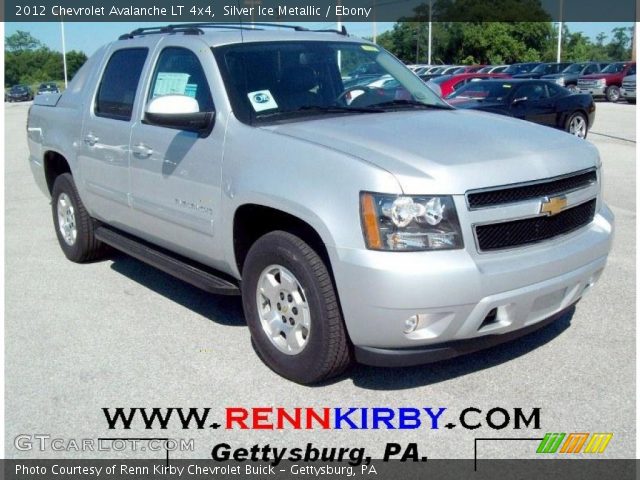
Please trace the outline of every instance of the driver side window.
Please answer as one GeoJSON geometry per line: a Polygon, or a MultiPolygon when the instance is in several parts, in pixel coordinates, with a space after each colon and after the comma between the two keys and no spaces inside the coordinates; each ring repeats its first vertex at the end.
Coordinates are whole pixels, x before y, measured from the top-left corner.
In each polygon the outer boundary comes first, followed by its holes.
{"type": "Polygon", "coordinates": [[[533,84],[529,85],[525,85],[520,88],[517,93],[516,98],[524,98],[526,97],[528,101],[537,101],[542,99],[547,98],[547,93],[544,85],[538,84],[533,84]]]}
{"type": "Polygon", "coordinates": [[[200,61],[192,51],[181,47],[167,47],[161,53],[157,62],[149,93],[149,100],[158,96],[174,94],[185,95],[195,98],[198,102],[200,112],[209,112],[214,110],[214,106],[209,85],[200,61]]]}

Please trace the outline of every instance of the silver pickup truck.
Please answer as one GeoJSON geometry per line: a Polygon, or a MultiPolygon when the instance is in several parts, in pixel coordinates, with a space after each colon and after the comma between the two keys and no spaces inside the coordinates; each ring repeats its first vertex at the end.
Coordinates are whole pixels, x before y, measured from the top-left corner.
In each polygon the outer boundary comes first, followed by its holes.
{"type": "Polygon", "coordinates": [[[36,182],[50,199],[57,241],[69,261],[82,262],[98,258],[110,245],[213,294],[242,295],[244,311],[257,354],[276,373],[299,383],[314,383],[339,374],[354,361],[381,366],[415,365],[445,359],[514,339],[552,322],[573,307],[602,274],[612,241],[613,215],[601,198],[601,162],[594,146],[571,135],[526,122],[480,112],[456,110],[443,101],[397,59],[374,44],[348,36],[345,31],[310,31],[297,26],[193,24],[134,30],[99,50],[87,61],[63,94],[38,97],[28,116],[29,160],[36,182]],[[379,72],[377,78],[361,77],[361,70],[379,72]],[[370,85],[381,77],[394,81],[370,85]]]}

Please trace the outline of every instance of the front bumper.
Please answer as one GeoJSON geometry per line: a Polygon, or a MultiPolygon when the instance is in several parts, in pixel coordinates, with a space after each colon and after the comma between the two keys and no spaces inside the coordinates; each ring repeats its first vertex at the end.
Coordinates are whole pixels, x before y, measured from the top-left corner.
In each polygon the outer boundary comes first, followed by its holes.
{"type": "Polygon", "coordinates": [[[472,353],[506,343],[528,335],[547,326],[563,317],[570,315],[575,308],[573,305],[536,323],[511,332],[499,335],[489,335],[463,340],[454,341],[420,348],[394,349],[388,349],[372,347],[355,347],[355,357],[357,362],[362,364],[381,367],[402,367],[419,365],[441,361],[472,353]]]}
{"type": "Polygon", "coordinates": [[[588,93],[592,95],[594,97],[602,97],[606,96],[606,86],[602,87],[586,87],[578,85],[578,87],[580,91],[580,93],[588,93]]]}
{"type": "MultiPolygon", "coordinates": [[[[410,349],[425,349],[447,343],[487,336],[501,336],[524,332],[576,303],[598,279],[604,268],[611,245],[613,233],[613,215],[604,204],[591,224],[569,235],[553,239],[531,247],[484,254],[473,252],[473,246],[463,250],[435,252],[376,252],[368,250],[340,249],[330,248],[329,252],[347,329],[361,361],[371,363],[369,351],[407,349],[393,354],[421,359],[425,356],[410,349]],[[405,321],[414,314],[419,316],[418,327],[410,333],[404,333],[405,321]]],[[[464,245],[470,245],[467,237],[464,245]]]]}
{"type": "Polygon", "coordinates": [[[636,90],[634,89],[625,89],[623,86],[620,91],[622,98],[628,99],[626,98],[631,98],[635,99],[636,97],[636,90]]]}

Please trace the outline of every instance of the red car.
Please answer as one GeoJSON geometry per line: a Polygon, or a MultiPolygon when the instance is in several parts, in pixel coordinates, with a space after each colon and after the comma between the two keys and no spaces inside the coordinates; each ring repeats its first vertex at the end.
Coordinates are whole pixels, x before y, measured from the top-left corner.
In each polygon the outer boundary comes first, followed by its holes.
{"type": "Polygon", "coordinates": [[[469,73],[474,73],[485,67],[487,65],[481,64],[475,64],[477,65],[473,65],[463,66],[461,67],[455,71],[456,74],[469,73]]]}
{"type": "Polygon", "coordinates": [[[464,73],[460,74],[437,77],[429,81],[429,83],[437,85],[441,97],[445,98],[452,93],[468,83],[474,81],[479,81],[485,79],[489,79],[510,78],[510,75],[501,73],[492,74],[482,73],[464,73]]]}

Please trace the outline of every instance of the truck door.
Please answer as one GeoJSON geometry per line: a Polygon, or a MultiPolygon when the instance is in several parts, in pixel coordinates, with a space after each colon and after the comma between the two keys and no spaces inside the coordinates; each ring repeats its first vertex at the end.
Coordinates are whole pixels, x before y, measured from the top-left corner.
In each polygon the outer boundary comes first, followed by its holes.
{"type": "Polygon", "coordinates": [[[213,54],[208,46],[194,42],[192,37],[168,37],[161,41],[155,57],[140,112],[140,120],[133,128],[131,140],[131,192],[133,209],[139,225],[144,225],[141,235],[150,241],[202,262],[213,264],[212,260],[221,259],[214,240],[219,213],[221,194],[221,172],[225,130],[223,117],[216,118],[212,131],[206,135],[191,131],[150,124],[144,121],[145,104],[156,97],[169,94],[190,96],[197,100],[200,112],[215,112],[212,78],[216,72],[213,54]]]}
{"type": "Polygon", "coordinates": [[[90,206],[92,215],[100,219],[116,225],[126,224],[130,215],[129,198],[129,143],[133,121],[132,114],[139,98],[140,78],[149,55],[149,47],[133,43],[113,51],[108,55],[90,105],[86,108],[81,136],[78,142],[78,159],[80,178],[86,198],[85,203],[90,206]]]}

